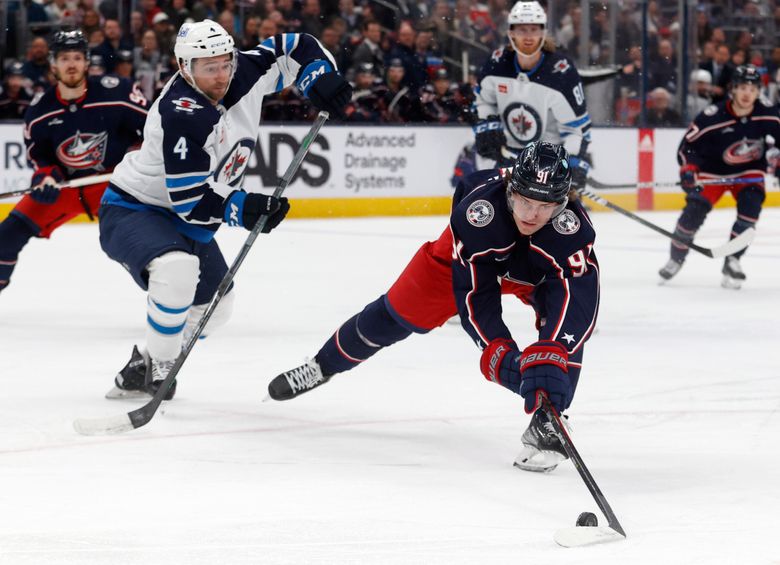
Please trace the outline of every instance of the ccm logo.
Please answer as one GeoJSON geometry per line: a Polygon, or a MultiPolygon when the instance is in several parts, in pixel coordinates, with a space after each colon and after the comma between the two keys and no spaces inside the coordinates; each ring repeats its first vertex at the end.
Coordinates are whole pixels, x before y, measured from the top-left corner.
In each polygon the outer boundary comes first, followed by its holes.
{"type": "Polygon", "coordinates": [[[229,217],[229,225],[234,226],[239,225],[238,214],[238,210],[239,210],[237,205],[231,202],[230,207],[231,209],[229,217]]]}
{"type": "Polygon", "coordinates": [[[323,64],[319,66],[319,68],[315,69],[300,81],[300,87],[302,91],[307,91],[313,80],[321,75],[325,75],[325,65],[323,64]]]}

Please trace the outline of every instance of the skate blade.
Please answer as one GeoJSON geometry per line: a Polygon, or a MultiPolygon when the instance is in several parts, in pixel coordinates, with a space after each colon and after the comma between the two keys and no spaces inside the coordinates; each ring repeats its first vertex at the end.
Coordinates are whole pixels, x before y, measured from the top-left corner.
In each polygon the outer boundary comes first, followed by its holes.
{"type": "Polygon", "coordinates": [[[513,465],[522,470],[531,472],[548,473],[554,471],[557,467],[559,463],[565,459],[563,456],[555,452],[543,452],[527,445],[516,458],[513,465]]]}
{"type": "Polygon", "coordinates": [[[624,540],[626,537],[610,527],[592,527],[583,526],[579,527],[570,527],[557,530],[554,534],[553,539],[560,546],[569,548],[586,546],[624,540]]]}
{"type": "Polygon", "coordinates": [[[132,400],[147,399],[152,398],[150,394],[144,391],[132,390],[132,391],[120,389],[115,386],[105,394],[105,398],[111,400],[132,400]]]}
{"type": "Polygon", "coordinates": [[[737,290],[741,289],[742,283],[743,281],[728,276],[724,276],[722,280],[721,285],[723,288],[737,290]]]}

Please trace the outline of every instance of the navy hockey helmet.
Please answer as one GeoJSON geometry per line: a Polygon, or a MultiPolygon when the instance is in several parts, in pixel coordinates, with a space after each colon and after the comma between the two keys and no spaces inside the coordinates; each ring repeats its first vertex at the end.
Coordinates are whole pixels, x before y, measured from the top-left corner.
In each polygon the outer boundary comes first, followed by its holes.
{"type": "Polygon", "coordinates": [[[60,52],[71,51],[78,51],[84,53],[88,58],[88,42],[82,31],[78,30],[72,31],[60,31],[55,34],[51,46],[51,55],[55,58],[60,52]]]}
{"type": "Polygon", "coordinates": [[[761,76],[757,67],[751,64],[747,64],[745,65],[741,65],[736,68],[731,79],[731,86],[734,87],[740,84],[753,84],[760,88],[761,86],[761,76]]]}
{"type": "Polygon", "coordinates": [[[526,146],[518,156],[508,183],[508,191],[518,194],[530,199],[565,205],[568,201],[568,196],[571,185],[571,170],[568,153],[563,146],[547,142],[533,142],[526,146]]]}

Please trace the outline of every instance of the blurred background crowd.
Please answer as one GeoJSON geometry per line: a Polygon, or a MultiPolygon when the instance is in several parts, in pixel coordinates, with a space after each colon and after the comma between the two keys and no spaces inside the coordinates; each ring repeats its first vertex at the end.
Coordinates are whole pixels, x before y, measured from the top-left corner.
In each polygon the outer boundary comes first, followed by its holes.
{"type": "MultiPolygon", "coordinates": [[[[108,74],[135,79],[151,101],[176,69],[172,48],[178,28],[185,22],[212,18],[233,34],[239,49],[247,49],[280,32],[306,32],[317,36],[355,87],[348,120],[361,123],[444,123],[467,122],[479,69],[494,50],[506,45],[506,19],[512,0],[206,0],[7,0],[0,4],[0,46],[2,54],[2,93],[0,97],[0,119],[20,119],[33,94],[53,84],[48,62],[50,36],[59,29],[82,29],[91,46],[90,75],[108,74]]],[[[762,71],[765,97],[777,105],[780,75],[780,1],[726,0],[718,3],[671,0],[589,2],[584,0],[541,0],[548,13],[549,34],[586,77],[591,69],[620,68],[618,77],[587,82],[586,95],[593,122],[598,125],[667,127],[684,125],[701,109],[725,96],[729,78],[735,66],[748,61],[762,71]]],[[[264,117],[267,121],[310,120],[314,111],[293,87],[265,100],[264,117]]]]}

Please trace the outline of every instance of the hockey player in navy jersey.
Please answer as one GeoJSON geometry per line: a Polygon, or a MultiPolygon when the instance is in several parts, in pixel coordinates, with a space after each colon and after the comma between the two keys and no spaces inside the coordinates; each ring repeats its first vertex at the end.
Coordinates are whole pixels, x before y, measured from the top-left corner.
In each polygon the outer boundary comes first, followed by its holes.
{"type": "MultiPolygon", "coordinates": [[[[737,67],[732,77],[729,99],[705,108],[689,126],[678,149],[681,185],[686,194],[686,204],[674,230],[676,234],[688,241],[692,241],[713,206],[728,190],[736,200],[737,218],[731,229],[731,238],[756,225],[765,199],[765,187],[763,182],[701,185],[700,180],[736,177],[763,177],[768,167],[780,165],[780,150],[767,142],[767,135],[780,142],[780,118],[777,107],[768,106],[759,96],[761,81],[759,70],[751,64],[737,67]]],[[[746,248],[724,259],[722,287],[739,289],[746,278],[739,261],[746,248]]],[[[682,267],[689,250],[686,244],[672,241],[670,260],[659,272],[664,281],[673,278],[682,267]]]]}
{"type": "Polygon", "coordinates": [[[147,102],[142,93],[129,82],[110,77],[87,77],[88,60],[86,39],[81,31],[57,32],[51,45],[51,66],[58,83],[35,99],[25,114],[24,136],[29,164],[33,167],[32,191],[23,197],[0,225],[0,291],[8,285],[22,249],[32,237],[49,238],[54,230],[82,213],[93,219],[97,216],[100,200],[107,182],[76,188],[58,188],[58,183],[110,172],[131,148],[139,143],[147,112],[147,102]]]}
{"type": "Polygon", "coordinates": [[[573,62],[566,56],[556,52],[552,39],[546,37],[547,15],[538,1],[520,1],[513,6],[508,17],[508,46],[495,51],[480,71],[476,91],[476,104],[479,120],[474,126],[476,151],[482,157],[497,161],[500,166],[510,166],[517,151],[531,142],[541,140],[562,143],[571,156],[572,181],[575,188],[583,188],[590,165],[587,159],[587,149],[590,139],[591,120],[587,111],[582,83],[573,62]]]}
{"type": "MultiPolygon", "coordinates": [[[[237,52],[231,35],[215,22],[206,20],[181,26],[173,49],[179,68],[150,109],[141,150],[128,155],[115,170],[100,209],[100,242],[107,255],[125,267],[139,286],[147,292],[146,347],[134,347],[129,363],[116,375],[114,388],[107,394],[108,399],[153,394],[168,373],[180,351],[186,333],[195,327],[228,269],[213,234],[223,223],[252,229],[261,216],[268,215],[265,234],[282,222],[289,208],[287,199],[242,191],[243,177],[258,138],[263,97],[293,84],[319,109],[341,116],[352,90],[338,72],[331,55],[309,34],[281,34],[267,39],[253,50],[237,52]]],[[[209,332],[225,323],[230,315],[234,294],[230,290],[220,302],[204,331],[209,332]]],[[[168,400],[174,395],[175,386],[165,395],[168,400]]]]}
{"type": "Polygon", "coordinates": [[[456,189],[449,225],[437,240],[425,243],[389,290],[339,327],[312,360],[271,380],[268,394],[275,400],[288,400],[327,382],[334,375],[352,369],[382,349],[416,333],[428,333],[457,313],[466,332],[482,351],[480,370],[486,378],[524,397],[526,412],[534,415],[522,438],[524,448],[515,463],[524,470],[551,471],[566,455],[556,437],[544,426],[547,421],[536,405],[536,390],[544,390],[559,412],[570,406],[579,379],[585,343],[594,328],[599,300],[599,268],[593,248],[595,233],[588,216],[578,201],[569,200],[571,177],[568,154],[562,146],[544,142],[532,142],[522,150],[513,169],[482,170],[464,178],[456,189]],[[538,341],[520,349],[502,319],[501,294],[513,294],[536,311],[538,341]]]}

